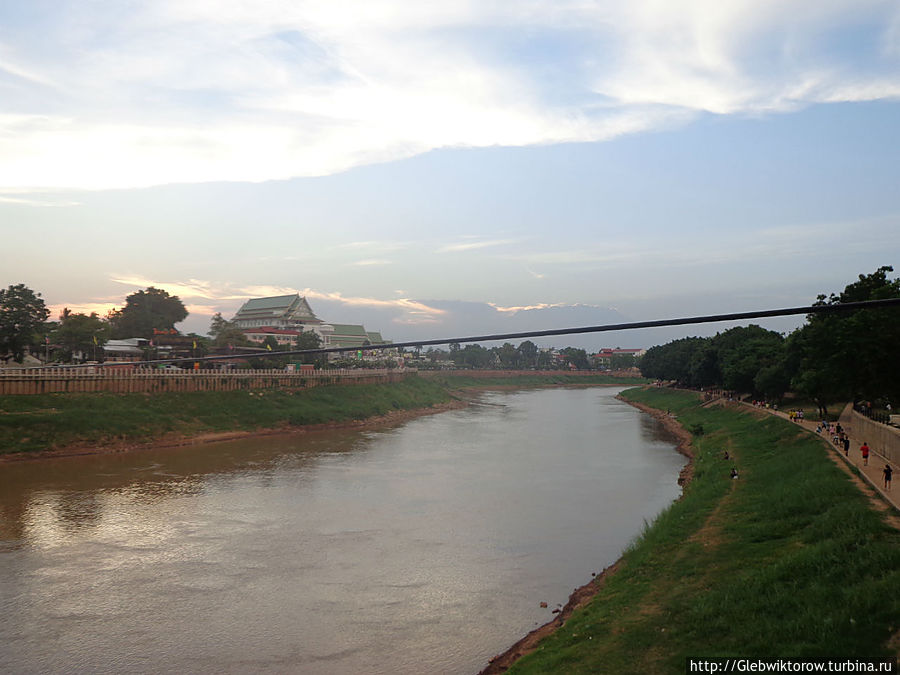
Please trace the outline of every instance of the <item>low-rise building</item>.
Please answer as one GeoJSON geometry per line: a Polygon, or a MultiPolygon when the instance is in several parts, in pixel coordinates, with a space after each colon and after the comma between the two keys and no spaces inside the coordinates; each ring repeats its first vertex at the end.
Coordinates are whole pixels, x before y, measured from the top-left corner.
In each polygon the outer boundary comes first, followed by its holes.
{"type": "Polygon", "coordinates": [[[633,362],[633,360],[641,357],[646,353],[646,349],[636,348],[603,348],[597,353],[591,356],[597,366],[601,368],[610,368],[616,360],[629,361],[633,362]],[[615,357],[625,357],[620,360],[615,357]],[[626,357],[633,357],[631,360],[626,357]]]}
{"type": "Polygon", "coordinates": [[[258,328],[247,328],[243,329],[243,333],[250,342],[257,343],[263,343],[267,337],[272,337],[278,345],[291,346],[295,345],[298,337],[302,332],[301,330],[276,328],[271,326],[266,326],[258,328]]]}

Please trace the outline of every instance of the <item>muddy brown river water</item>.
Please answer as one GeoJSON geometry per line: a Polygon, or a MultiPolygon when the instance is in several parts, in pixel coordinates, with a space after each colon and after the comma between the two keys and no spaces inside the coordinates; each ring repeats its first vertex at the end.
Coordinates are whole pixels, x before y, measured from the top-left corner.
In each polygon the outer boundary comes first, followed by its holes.
{"type": "Polygon", "coordinates": [[[475,405],[376,431],[337,431],[252,439],[184,448],[13,463],[0,466],[0,670],[21,673],[473,673],[531,629],[553,617],[551,610],[616,558],[644,524],[679,495],[677,476],[685,460],[673,450],[676,443],[652,418],[615,399],[614,387],[483,393],[475,405]]]}

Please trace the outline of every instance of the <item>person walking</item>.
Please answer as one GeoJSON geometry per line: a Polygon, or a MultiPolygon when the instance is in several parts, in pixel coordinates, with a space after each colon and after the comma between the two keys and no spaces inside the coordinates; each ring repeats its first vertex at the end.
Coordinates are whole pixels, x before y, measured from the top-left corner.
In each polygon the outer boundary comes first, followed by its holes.
{"type": "Polygon", "coordinates": [[[844,436],[843,441],[843,448],[844,452],[847,457],[849,456],[849,452],[850,442],[849,437],[844,436]]]}
{"type": "Polygon", "coordinates": [[[860,449],[863,460],[864,465],[868,466],[869,451],[870,451],[869,447],[865,441],[864,442],[860,449]]]}
{"type": "Polygon", "coordinates": [[[892,469],[890,465],[886,464],[883,470],[884,486],[887,491],[890,491],[892,478],[892,469]]]}

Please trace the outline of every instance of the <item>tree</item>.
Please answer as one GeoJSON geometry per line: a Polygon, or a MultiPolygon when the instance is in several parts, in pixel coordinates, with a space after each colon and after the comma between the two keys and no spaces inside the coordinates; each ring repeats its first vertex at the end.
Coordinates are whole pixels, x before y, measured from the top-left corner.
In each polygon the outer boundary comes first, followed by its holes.
{"type": "Polygon", "coordinates": [[[282,351],[282,349],[275,337],[271,335],[267,335],[262,341],[261,345],[269,351],[282,351]]]}
{"type": "Polygon", "coordinates": [[[708,341],[708,339],[697,337],[679,339],[663,345],[653,347],[642,357],[640,365],[642,376],[650,378],[675,381],[682,385],[689,386],[693,385],[691,366],[697,352],[704,348],[708,341]]]}
{"type": "MultiPolygon", "coordinates": [[[[896,403],[900,398],[900,359],[896,359],[896,345],[900,343],[900,313],[894,308],[858,310],[850,312],[818,313],[807,316],[807,324],[793,334],[789,346],[798,367],[792,387],[813,398],[820,406],[846,399],[888,400],[896,403]]],[[[870,275],[859,275],[857,281],[848,285],[840,295],[818,296],[816,305],[831,306],[852,302],[900,297],[900,279],[888,279],[891,266],[882,266],[870,275]]]]}
{"type": "Polygon", "coordinates": [[[559,351],[565,356],[569,364],[579,370],[588,370],[590,367],[586,351],[585,350],[572,347],[568,347],[559,351]]]}
{"type": "Polygon", "coordinates": [[[520,361],[523,368],[533,368],[537,366],[538,347],[531,340],[526,340],[519,344],[517,349],[520,355],[520,361]]]}
{"type": "Polygon", "coordinates": [[[212,318],[209,333],[212,338],[212,344],[216,347],[241,346],[249,346],[250,342],[242,330],[235,324],[224,319],[220,313],[216,313],[212,318]]]}
{"type": "Polygon", "coordinates": [[[719,353],[712,340],[706,339],[692,355],[689,367],[690,385],[698,387],[709,387],[722,382],[722,375],[719,362],[719,353]]]}
{"type": "Polygon", "coordinates": [[[23,284],[11,285],[6,290],[0,289],[0,355],[5,360],[11,358],[20,363],[23,361],[26,347],[36,341],[36,334],[50,313],[41,297],[23,284]]]}
{"type": "Polygon", "coordinates": [[[125,307],[110,314],[110,320],[113,326],[114,337],[122,338],[137,337],[152,338],[155,330],[173,330],[175,324],[183,320],[188,316],[188,312],[178,296],[171,296],[166,291],[149,286],[146,290],[139,291],[127,296],[125,307]]]}
{"type": "Polygon", "coordinates": [[[730,390],[755,394],[761,393],[756,389],[755,378],[760,371],[777,363],[782,356],[784,337],[776,332],[764,329],[757,325],[752,324],[746,327],[735,327],[716,336],[710,341],[718,356],[718,367],[722,377],[718,383],[730,390]]]}
{"type": "Polygon", "coordinates": [[[551,370],[554,366],[552,352],[548,349],[538,350],[536,361],[536,367],[541,370],[551,370]]]}
{"type": "Polygon", "coordinates": [[[457,367],[465,367],[477,369],[490,367],[494,362],[494,354],[489,350],[477,344],[470,344],[461,349],[457,343],[451,343],[450,348],[450,358],[457,367]]]}
{"type": "Polygon", "coordinates": [[[515,369],[520,366],[521,354],[512,344],[507,342],[493,350],[497,357],[502,368],[507,369],[515,369]]]}
{"type": "Polygon", "coordinates": [[[60,316],[60,322],[51,334],[52,341],[61,347],[62,353],[58,355],[62,361],[71,361],[76,352],[93,355],[95,359],[102,360],[103,354],[103,345],[108,341],[111,328],[108,322],[99,317],[95,312],[88,315],[81,313],[72,313],[65,309],[60,316]]]}
{"type": "Polygon", "coordinates": [[[625,370],[634,367],[636,363],[636,359],[633,353],[627,353],[623,354],[613,354],[610,358],[610,370],[625,370]]]}
{"type": "MultiPolygon", "coordinates": [[[[297,335],[296,346],[297,350],[320,349],[322,341],[321,338],[315,331],[302,331],[298,337],[297,335]]],[[[325,355],[305,354],[300,357],[301,363],[308,364],[313,364],[322,359],[325,355]]]]}

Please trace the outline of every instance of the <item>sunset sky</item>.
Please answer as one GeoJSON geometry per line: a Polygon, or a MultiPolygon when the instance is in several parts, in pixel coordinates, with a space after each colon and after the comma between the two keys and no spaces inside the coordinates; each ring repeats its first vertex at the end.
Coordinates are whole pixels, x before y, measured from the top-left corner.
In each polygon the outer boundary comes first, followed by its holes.
{"type": "MultiPolygon", "coordinates": [[[[900,266],[900,5],[894,0],[766,0],[479,2],[164,0],[142,2],[33,0],[0,3],[0,283],[26,283],[54,309],[104,312],[150,284],[180,296],[192,314],[180,328],[205,334],[214,311],[229,317],[249,297],[300,292],[325,321],[364,324],[397,341],[805,305],[884,265],[900,266]]],[[[648,346],[677,334],[650,331],[590,338],[595,346],[648,346]]],[[[797,326],[795,318],[762,322],[779,331],[797,326]]],[[[677,335],[708,334],[724,326],[686,328],[677,335]]]]}

